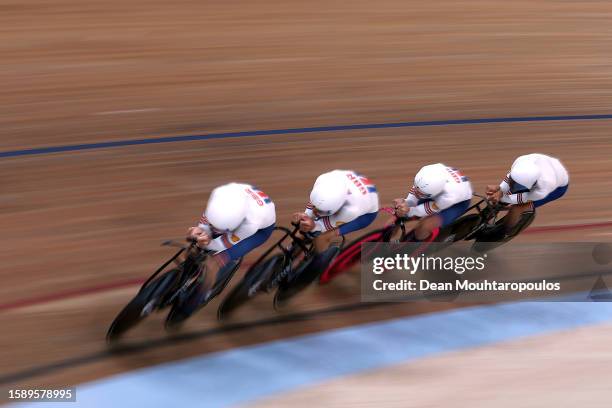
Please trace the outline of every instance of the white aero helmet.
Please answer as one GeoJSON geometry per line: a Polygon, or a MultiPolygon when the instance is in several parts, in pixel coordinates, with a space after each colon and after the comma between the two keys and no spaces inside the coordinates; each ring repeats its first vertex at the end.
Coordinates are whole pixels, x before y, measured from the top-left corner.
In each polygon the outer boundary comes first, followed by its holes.
{"type": "Polygon", "coordinates": [[[345,175],[341,172],[333,172],[323,173],[316,180],[310,195],[310,201],[320,215],[327,216],[335,213],[345,204],[347,193],[347,187],[345,175]]]}
{"type": "Polygon", "coordinates": [[[420,193],[428,197],[434,197],[441,193],[447,181],[447,173],[444,165],[439,163],[437,164],[427,165],[421,168],[417,174],[416,173],[414,184],[420,193]]]}
{"type": "Polygon", "coordinates": [[[209,199],[205,213],[206,217],[213,228],[219,231],[233,231],[243,222],[246,217],[247,211],[247,197],[244,191],[243,186],[236,183],[230,183],[218,187],[213,190],[209,199]]]}
{"type": "Polygon", "coordinates": [[[535,163],[535,162],[529,159],[518,159],[513,165],[510,172],[510,190],[513,194],[526,192],[530,191],[535,184],[540,175],[540,169],[535,163]]]}

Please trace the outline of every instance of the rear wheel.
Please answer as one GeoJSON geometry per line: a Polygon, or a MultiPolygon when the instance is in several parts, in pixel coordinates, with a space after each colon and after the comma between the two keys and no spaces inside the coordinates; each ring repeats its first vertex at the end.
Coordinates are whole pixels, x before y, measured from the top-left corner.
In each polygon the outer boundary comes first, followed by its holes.
{"type": "Polygon", "coordinates": [[[166,319],[165,325],[166,329],[172,329],[178,327],[198,310],[205,305],[204,300],[206,292],[204,285],[203,279],[198,279],[178,295],[174,301],[166,319]]]}
{"type": "Polygon", "coordinates": [[[448,226],[441,229],[439,234],[436,238],[436,242],[456,242],[464,239],[481,223],[481,216],[477,214],[470,214],[460,217],[448,226]]]}
{"type": "Polygon", "coordinates": [[[288,300],[302,291],[318,278],[321,274],[340,252],[340,248],[336,246],[332,246],[324,251],[306,260],[301,264],[297,268],[288,279],[280,284],[274,298],[274,307],[278,308],[284,305],[288,300]]]}
{"type": "Polygon", "coordinates": [[[211,289],[207,294],[207,302],[219,295],[228,284],[233,276],[240,267],[243,258],[239,258],[238,260],[231,261],[219,269],[216,276],[215,281],[211,289]]]}
{"type": "Polygon", "coordinates": [[[284,254],[277,254],[264,261],[253,266],[246,272],[244,277],[230,292],[225,298],[219,307],[217,314],[219,321],[226,317],[239,307],[258,294],[267,290],[267,284],[281,271],[285,258],[284,254]]]}
{"type": "Polygon", "coordinates": [[[378,242],[383,240],[388,229],[384,228],[365,234],[353,241],[343,249],[333,261],[329,265],[321,275],[319,279],[319,284],[324,284],[328,283],[337,276],[348,270],[357,263],[358,263],[361,258],[361,244],[369,242],[378,242]]]}
{"type": "Polygon", "coordinates": [[[519,220],[510,233],[505,233],[503,224],[505,217],[498,220],[492,228],[491,226],[491,231],[484,233],[477,237],[472,247],[475,252],[484,254],[512,240],[528,227],[534,220],[536,215],[535,211],[527,211],[522,213],[519,220]]]}
{"type": "Polygon", "coordinates": [[[184,322],[199,310],[205,306],[219,294],[227,285],[240,266],[242,258],[236,260],[231,261],[218,270],[212,287],[208,288],[205,284],[203,275],[199,274],[195,276],[195,282],[188,287],[183,295],[179,296],[173,304],[166,320],[166,329],[176,329],[184,322]]]}
{"type": "Polygon", "coordinates": [[[117,316],[109,328],[106,337],[108,342],[113,342],[120,338],[123,334],[136,325],[155,310],[164,306],[164,298],[173,291],[173,289],[177,283],[180,273],[179,269],[173,269],[156,278],[138,292],[138,294],[129,302],[117,316]]]}

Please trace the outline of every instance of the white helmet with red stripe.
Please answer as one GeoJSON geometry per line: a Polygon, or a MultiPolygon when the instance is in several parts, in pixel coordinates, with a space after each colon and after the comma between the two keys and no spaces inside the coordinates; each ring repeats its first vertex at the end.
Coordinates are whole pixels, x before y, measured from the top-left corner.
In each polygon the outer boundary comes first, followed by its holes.
{"type": "Polygon", "coordinates": [[[316,180],[310,195],[310,201],[320,215],[326,216],[331,215],[339,211],[346,201],[347,197],[347,179],[341,172],[333,171],[320,175],[316,180]]]}
{"type": "Polygon", "coordinates": [[[215,230],[228,232],[234,230],[245,220],[247,213],[247,197],[243,189],[239,184],[234,183],[231,183],[215,188],[212,192],[206,208],[205,215],[211,225],[215,230]]]}
{"type": "Polygon", "coordinates": [[[414,184],[418,192],[428,197],[434,197],[441,193],[447,181],[447,175],[445,166],[439,163],[437,164],[427,165],[421,168],[417,174],[416,173],[414,184]]]}

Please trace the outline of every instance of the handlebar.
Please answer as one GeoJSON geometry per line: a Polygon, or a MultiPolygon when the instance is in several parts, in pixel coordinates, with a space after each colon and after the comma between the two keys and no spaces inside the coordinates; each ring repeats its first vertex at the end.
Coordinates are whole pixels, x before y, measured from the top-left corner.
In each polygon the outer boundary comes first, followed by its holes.
{"type": "Polygon", "coordinates": [[[418,217],[400,217],[396,215],[396,213],[395,208],[389,207],[383,207],[378,210],[384,212],[385,212],[395,217],[396,217],[395,222],[396,225],[400,225],[406,222],[418,219],[418,217]]]}
{"type": "Polygon", "coordinates": [[[487,206],[489,208],[493,210],[498,211],[502,210],[506,207],[509,206],[505,203],[498,202],[494,204],[485,196],[477,193],[473,193],[473,197],[474,196],[482,199],[481,200],[480,202],[484,202],[487,206]]]}
{"type": "Polygon", "coordinates": [[[161,246],[177,247],[178,248],[187,249],[197,244],[197,240],[188,238],[186,238],[185,241],[181,240],[180,241],[176,240],[170,240],[162,241],[161,246]],[[184,242],[190,243],[188,244],[190,245],[185,245],[184,242]]]}

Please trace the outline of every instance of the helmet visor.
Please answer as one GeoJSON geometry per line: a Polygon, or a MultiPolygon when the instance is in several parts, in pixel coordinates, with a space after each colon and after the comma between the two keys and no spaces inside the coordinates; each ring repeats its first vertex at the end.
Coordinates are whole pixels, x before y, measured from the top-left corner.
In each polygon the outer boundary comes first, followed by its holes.
{"type": "Polygon", "coordinates": [[[530,188],[517,182],[510,177],[509,181],[510,191],[513,194],[525,193],[530,191],[530,188]]]}
{"type": "Polygon", "coordinates": [[[221,229],[220,229],[209,223],[209,227],[211,228],[211,232],[216,236],[224,234],[224,233],[228,231],[221,229]]]}
{"type": "Polygon", "coordinates": [[[313,211],[316,216],[319,217],[330,216],[333,214],[332,211],[327,211],[321,210],[316,207],[313,207],[313,211]]]}
{"type": "Polygon", "coordinates": [[[419,187],[415,185],[414,188],[414,194],[418,199],[431,198],[431,194],[426,193],[422,191],[419,187]]]}

